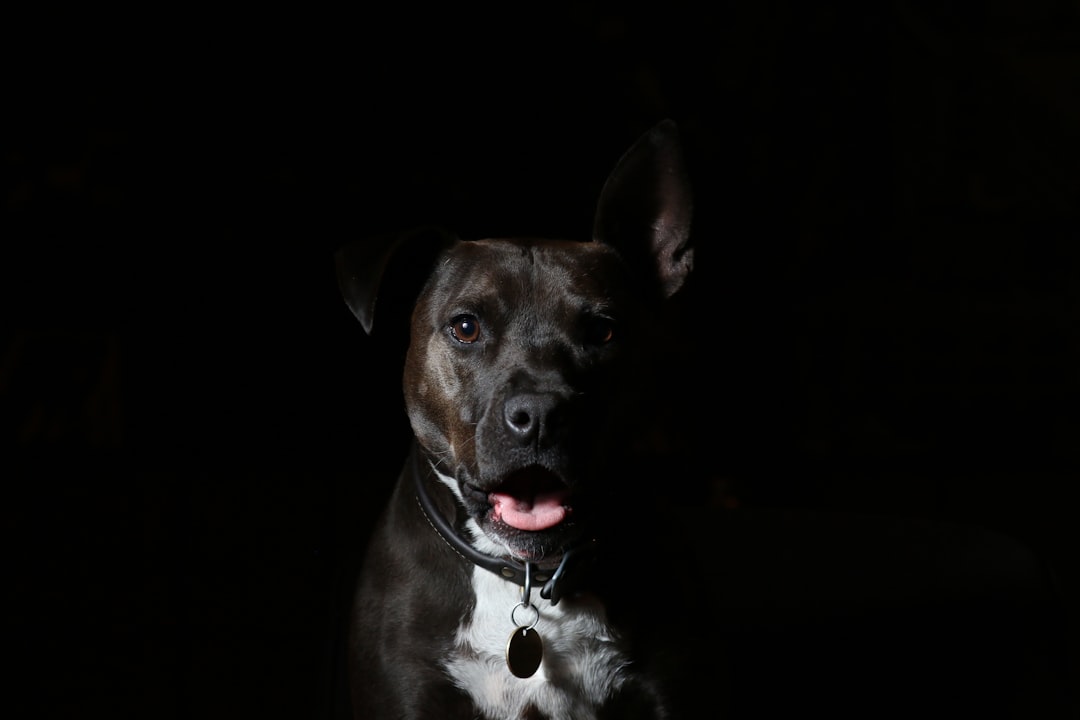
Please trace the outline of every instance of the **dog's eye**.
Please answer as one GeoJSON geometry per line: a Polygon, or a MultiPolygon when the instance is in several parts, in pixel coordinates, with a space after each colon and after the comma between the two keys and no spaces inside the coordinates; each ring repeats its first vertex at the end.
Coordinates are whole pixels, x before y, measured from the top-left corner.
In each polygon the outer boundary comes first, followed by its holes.
{"type": "Polygon", "coordinates": [[[470,344],[479,340],[481,332],[479,323],[476,317],[469,315],[460,315],[453,319],[449,327],[451,333],[454,338],[461,343],[470,344]]]}
{"type": "Polygon", "coordinates": [[[609,343],[615,339],[616,335],[615,322],[607,318],[599,317],[589,317],[585,324],[585,339],[587,343],[595,345],[603,345],[609,343]]]}

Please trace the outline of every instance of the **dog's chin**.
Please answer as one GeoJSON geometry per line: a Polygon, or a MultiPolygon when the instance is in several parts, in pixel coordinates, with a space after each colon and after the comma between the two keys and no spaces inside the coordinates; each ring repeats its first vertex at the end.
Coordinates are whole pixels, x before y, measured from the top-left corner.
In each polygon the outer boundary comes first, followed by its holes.
{"type": "Polygon", "coordinates": [[[528,562],[547,568],[553,568],[558,565],[564,553],[576,543],[579,534],[569,525],[552,530],[540,531],[520,531],[496,520],[480,520],[479,525],[486,538],[492,542],[493,548],[498,550],[497,554],[504,554],[522,562],[528,562]]]}

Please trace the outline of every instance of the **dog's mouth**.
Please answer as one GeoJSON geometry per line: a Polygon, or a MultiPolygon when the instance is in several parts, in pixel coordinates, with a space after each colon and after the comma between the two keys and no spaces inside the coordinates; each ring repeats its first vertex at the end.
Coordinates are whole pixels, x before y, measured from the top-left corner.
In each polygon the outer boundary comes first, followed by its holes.
{"type": "MultiPolygon", "coordinates": [[[[557,474],[539,465],[531,465],[511,473],[496,487],[486,493],[486,500],[490,508],[490,518],[517,530],[531,532],[547,530],[561,524],[573,512],[569,502],[571,491],[557,474]]],[[[477,488],[469,488],[479,495],[485,493],[477,488]]]]}

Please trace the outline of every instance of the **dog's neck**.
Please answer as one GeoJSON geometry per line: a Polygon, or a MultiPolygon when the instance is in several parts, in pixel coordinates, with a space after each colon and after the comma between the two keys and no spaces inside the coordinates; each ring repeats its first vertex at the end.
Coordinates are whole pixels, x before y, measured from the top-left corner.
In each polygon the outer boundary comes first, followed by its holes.
{"type": "Polygon", "coordinates": [[[509,558],[492,556],[481,552],[455,531],[453,527],[436,508],[427,490],[425,481],[437,471],[421,459],[419,449],[414,447],[412,451],[412,473],[415,483],[415,497],[422,512],[433,530],[453,549],[466,560],[506,580],[523,587],[532,582],[543,583],[540,594],[555,606],[561,598],[581,589],[580,581],[585,573],[580,572],[594,560],[596,541],[590,540],[565,552],[558,566],[552,571],[539,568],[534,564],[528,564],[509,558]]]}

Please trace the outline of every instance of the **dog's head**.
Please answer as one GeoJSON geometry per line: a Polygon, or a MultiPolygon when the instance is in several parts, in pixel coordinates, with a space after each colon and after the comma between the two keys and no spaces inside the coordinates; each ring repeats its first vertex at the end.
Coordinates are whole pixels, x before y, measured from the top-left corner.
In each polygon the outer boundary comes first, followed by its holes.
{"type": "Polygon", "coordinates": [[[343,248],[337,255],[339,279],[345,299],[368,333],[373,329],[375,305],[402,290],[387,286],[391,266],[403,259],[421,273],[419,290],[404,291],[413,302],[403,386],[408,417],[418,442],[444,482],[452,489],[474,525],[474,543],[480,551],[546,565],[596,530],[620,484],[634,480],[623,476],[627,466],[619,461],[636,442],[635,428],[646,425],[637,402],[653,380],[639,374],[641,355],[655,341],[648,322],[660,305],[681,287],[693,266],[689,240],[691,201],[675,125],[666,120],[641,137],[620,160],[601,190],[592,241],[536,239],[458,240],[431,230],[400,236],[384,244],[367,242],[343,248]]]}

